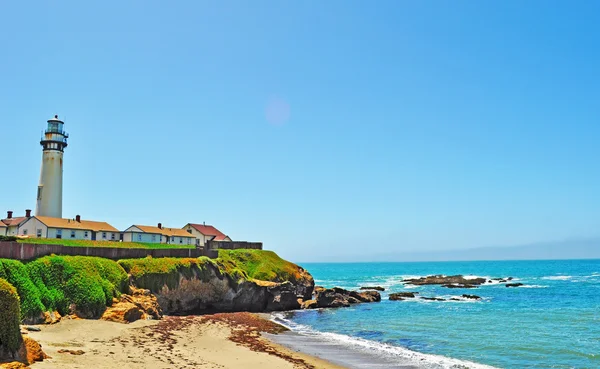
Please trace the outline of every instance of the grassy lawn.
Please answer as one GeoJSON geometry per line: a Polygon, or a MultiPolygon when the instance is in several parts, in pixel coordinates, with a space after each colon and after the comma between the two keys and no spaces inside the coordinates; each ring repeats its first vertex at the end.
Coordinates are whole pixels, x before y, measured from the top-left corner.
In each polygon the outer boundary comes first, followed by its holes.
{"type": "Polygon", "coordinates": [[[59,239],[32,238],[20,239],[17,241],[21,243],[44,244],[51,244],[68,246],[73,247],[96,247],[129,248],[158,249],[177,249],[181,248],[186,249],[196,247],[193,245],[168,244],[152,243],[128,242],[100,241],[81,240],[59,239]]]}

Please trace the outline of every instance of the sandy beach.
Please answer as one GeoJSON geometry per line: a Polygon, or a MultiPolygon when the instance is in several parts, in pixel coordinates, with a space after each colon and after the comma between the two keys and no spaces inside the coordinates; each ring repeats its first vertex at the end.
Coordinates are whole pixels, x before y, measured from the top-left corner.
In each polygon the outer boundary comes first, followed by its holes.
{"type": "Polygon", "coordinates": [[[129,324],[125,324],[96,320],[64,320],[57,324],[40,326],[42,332],[31,332],[30,336],[42,344],[43,349],[51,358],[31,366],[38,369],[71,368],[223,368],[262,368],[342,368],[317,358],[294,352],[266,340],[259,332],[275,333],[280,327],[254,314],[237,313],[205,316],[167,317],[160,321],[139,321],[129,324]]]}

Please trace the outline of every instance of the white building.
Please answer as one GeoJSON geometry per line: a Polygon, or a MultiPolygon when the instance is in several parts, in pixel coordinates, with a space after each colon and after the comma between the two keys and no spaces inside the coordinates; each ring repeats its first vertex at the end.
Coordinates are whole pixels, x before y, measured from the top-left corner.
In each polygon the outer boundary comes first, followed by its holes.
{"type": "Polygon", "coordinates": [[[20,234],[19,229],[22,224],[31,217],[31,210],[26,210],[26,216],[22,217],[13,217],[13,211],[7,211],[7,218],[1,220],[0,223],[6,228],[3,234],[0,228],[0,235],[12,236],[16,236],[20,234]]]}
{"type": "Polygon", "coordinates": [[[7,228],[7,227],[4,223],[0,222],[0,236],[6,236],[7,228]]]}
{"type": "Polygon", "coordinates": [[[39,216],[35,216],[28,219],[19,226],[19,235],[40,238],[47,238],[81,240],[120,241],[120,231],[106,222],[83,220],[78,216],[74,219],[68,219],[39,216]]]}
{"type": "Polygon", "coordinates": [[[174,228],[164,228],[160,222],[157,227],[151,226],[133,225],[125,230],[123,233],[123,242],[163,243],[168,244],[193,245],[197,244],[194,236],[182,229],[174,228]]]}
{"type": "Polygon", "coordinates": [[[40,142],[43,148],[43,152],[40,177],[37,193],[37,200],[36,215],[57,218],[62,218],[63,173],[63,160],[64,150],[67,146],[67,141],[68,135],[64,130],[64,122],[58,119],[56,114],[54,118],[47,121],[47,127],[40,142]]]}
{"type": "Polygon", "coordinates": [[[196,246],[204,247],[207,242],[212,240],[219,241],[232,241],[231,239],[213,226],[209,225],[188,223],[183,229],[196,238],[196,246]]]}

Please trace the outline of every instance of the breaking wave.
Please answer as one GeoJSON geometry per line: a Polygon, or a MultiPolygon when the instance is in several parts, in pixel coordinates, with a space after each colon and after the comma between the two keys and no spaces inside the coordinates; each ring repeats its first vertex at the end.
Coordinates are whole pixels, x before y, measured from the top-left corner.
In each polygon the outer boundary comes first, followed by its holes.
{"type": "Polygon", "coordinates": [[[494,369],[494,367],[478,363],[446,357],[440,355],[426,354],[410,350],[406,348],[336,333],[323,332],[317,331],[308,326],[295,323],[287,319],[284,313],[272,313],[271,320],[289,329],[293,332],[302,336],[306,336],[310,337],[311,341],[318,341],[337,344],[348,350],[357,351],[363,354],[368,354],[387,359],[392,359],[397,363],[403,365],[413,365],[421,368],[434,369],[455,369],[459,368],[480,369],[494,369]]]}

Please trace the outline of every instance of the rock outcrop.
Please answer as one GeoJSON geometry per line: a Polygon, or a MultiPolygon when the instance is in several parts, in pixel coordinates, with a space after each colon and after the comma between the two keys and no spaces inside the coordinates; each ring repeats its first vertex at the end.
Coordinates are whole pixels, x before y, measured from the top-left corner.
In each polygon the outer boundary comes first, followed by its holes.
{"type": "Polygon", "coordinates": [[[399,293],[393,293],[389,295],[389,299],[393,301],[399,301],[403,300],[407,298],[415,298],[417,293],[419,292],[401,292],[399,293]]]}
{"type": "Polygon", "coordinates": [[[360,290],[373,290],[382,292],[385,291],[385,288],[380,286],[376,286],[368,287],[370,286],[366,286],[364,287],[360,287],[360,290]]]}
{"type": "Polygon", "coordinates": [[[434,276],[429,276],[416,279],[407,279],[402,282],[407,284],[418,285],[442,285],[446,287],[450,285],[458,285],[463,286],[468,285],[477,286],[486,283],[486,278],[466,278],[461,275],[450,276],[436,275],[434,276]]]}
{"type": "Polygon", "coordinates": [[[108,307],[100,319],[104,320],[125,323],[130,323],[142,319],[161,319],[163,314],[156,297],[148,290],[131,287],[131,295],[123,294],[119,300],[114,301],[112,306],[108,307]]]}
{"type": "Polygon", "coordinates": [[[318,305],[317,300],[306,300],[301,303],[301,308],[304,309],[314,309],[318,308],[318,305]]]}
{"type": "Polygon", "coordinates": [[[518,287],[523,286],[523,283],[508,283],[504,286],[509,287],[518,287]]]}
{"type": "Polygon", "coordinates": [[[354,303],[359,301],[354,299],[355,298],[350,299],[349,292],[340,288],[335,288],[331,289],[327,289],[321,290],[317,292],[316,297],[317,307],[322,308],[349,307],[351,302],[354,303]]]}
{"type": "Polygon", "coordinates": [[[441,285],[443,286],[441,287],[454,289],[459,288],[463,288],[461,289],[468,288],[466,289],[474,288],[478,288],[478,286],[473,284],[447,284],[445,285],[441,285]]]}
{"type": "Polygon", "coordinates": [[[32,364],[36,362],[40,362],[49,357],[43,352],[42,347],[39,343],[30,337],[24,336],[22,344],[18,355],[21,361],[28,364],[32,364]]]}
{"type": "Polygon", "coordinates": [[[300,301],[311,300],[314,287],[314,281],[311,275],[301,267],[286,262],[287,273],[285,277],[276,275],[267,281],[249,277],[246,273],[238,270],[237,265],[195,259],[191,259],[183,262],[178,260],[172,262],[181,264],[167,273],[161,271],[159,263],[167,261],[156,260],[146,261],[146,263],[156,263],[159,267],[139,275],[131,275],[131,284],[137,288],[146,288],[156,296],[158,304],[165,314],[174,315],[221,312],[239,312],[243,311],[254,312],[279,311],[299,309],[301,305],[300,301]]]}
{"type": "Polygon", "coordinates": [[[433,297],[421,297],[421,299],[431,301],[447,301],[443,298],[433,297]]]}
{"type": "Polygon", "coordinates": [[[331,289],[319,289],[315,294],[316,307],[314,303],[306,304],[307,308],[326,308],[347,307],[353,304],[362,303],[378,302],[381,301],[381,295],[376,291],[367,291],[361,292],[345,290],[341,288],[336,287],[331,289]]]}
{"type": "Polygon", "coordinates": [[[468,299],[481,300],[481,297],[476,295],[463,294],[462,296],[463,298],[468,299]]]}
{"type": "Polygon", "coordinates": [[[61,321],[62,317],[58,311],[47,311],[41,313],[35,317],[27,317],[23,320],[23,324],[33,325],[42,324],[55,324],[61,321]]]}

